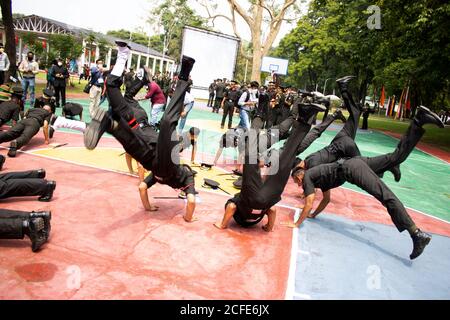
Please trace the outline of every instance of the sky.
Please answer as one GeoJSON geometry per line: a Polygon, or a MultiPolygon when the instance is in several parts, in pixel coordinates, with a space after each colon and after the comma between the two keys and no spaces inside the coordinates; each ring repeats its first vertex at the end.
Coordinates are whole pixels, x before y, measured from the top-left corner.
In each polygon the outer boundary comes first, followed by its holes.
{"type": "MultiPolygon", "coordinates": [[[[13,13],[34,14],[41,16],[46,17],[72,25],[104,33],[110,30],[124,29],[133,31],[140,27],[145,29],[150,35],[154,35],[154,30],[146,23],[146,19],[152,7],[158,0],[128,0],[123,2],[127,5],[120,5],[119,10],[116,6],[123,1],[111,0],[71,0],[67,1],[57,0],[12,0],[13,13]]],[[[230,23],[224,19],[217,19],[214,30],[224,33],[233,35],[233,30],[230,23]]],[[[249,29],[243,21],[238,21],[238,29],[245,40],[249,41],[251,37],[249,29]]],[[[217,13],[229,15],[229,8],[226,0],[215,0],[218,4],[217,13]]],[[[295,25],[284,24],[275,43],[276,46],[280,39],[292,29],[295,25]]],[[[189,0],[195,11],[201,13],[203,9],[193,0],[189,0]]],[[[239,0],[245,3],[246,1],[239,0]]]]}

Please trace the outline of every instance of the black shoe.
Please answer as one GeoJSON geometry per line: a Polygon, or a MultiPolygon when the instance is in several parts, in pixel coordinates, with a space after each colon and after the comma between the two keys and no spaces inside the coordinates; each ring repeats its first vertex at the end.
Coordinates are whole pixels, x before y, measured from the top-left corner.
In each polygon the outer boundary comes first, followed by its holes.
{"type": "Polygon", "coordinates": [[[399,165],[398,165],[394,167],[389,170],[393,175],[396,182],[399,182],[401,179],[401,173],[399,165]]]}
{"type": "Polygon", "coordinates": [[[56,188],[56,182],[54,181],[48,181],[47,184],[47,188],[46,192],[42,196],[38,198],[38,201],[43,202],[48,202],[52,199],[54,191],[56,188]]]}
{"type": "Polygon", "coordinates": [[[428,124],[434,124],[441,128],[445,128],[444,124],[437,114],[433,112],[429,109],[423,106],[419,106],[416,113],[415,120],[418,125],[422,127],[423,125],[428,124]]]}
{"type": "Polygon", "coordinates": [[[233,186],[238,189],[242,189],[242,185],[243,179],[244,178],[240,177],[234,182],[233,181],[233,186]]]}
{"type": "Polygon", "coordinates": [[[44,219],[45,218],[30,218],[28,221],[28,230],[27,234],[29,237],[32,243],[32,250],[33,252],[37,252],[40,248],[47,240],[46,236],[47,232],[44,219]]]}
{"type": "Polygon", "coordinates": [[[48,240],[51,230],[51,223],[50,225],[51,217],[51,211],[48,211],[44,212],[33,212],[29,215],[31,219],[36,218],[43,218],[44,220],[44,224],[45,228],[44,231],[46,239],[47,240],[48,240]]]}
{"type": "Polygon", "coordinates": [[[333,114],[332,116],[337,120],[341,120],[343,123],[347,123],[345,122],[347,121],[344,115],[343,114],[341,109],[337,109],[333,114]]]}
{"type": "Polygon", "coordinates": [[[429,234],[422,232],[419,228],[414,235],[412,237],[414,247],[409,259],[413,260],[415,259],[422,254],[425,248],[430,242],[432,237],[429,234]]]}
{"type": "Polygon", "coordinates": [[[187,81],[189,80],[189,76],[195,63],[195,59],[192,58],[187,56],[183,56],[182,59],[181,65],[181,69],[178,77],[182,80],[187,81]]]}
{"type": "Polygon", "coordinates": [[[131,51],[131,47],[125,42],[121,41],[115,41],[116,44],[120,47],[128,47],[131,51]]]}
{"type": "Polygon", "coordinates": [[[0,171],[1,171],[6,160],[4,156],[2,155],[0,155],[0,171]]]}
{"type": "Polygon", "coordinates": [[[240,171],[236,169],[232,171],[234,175],[241,177],[242,177],[243,173],[240,171]]]}
{"type": "Polygon", "coordinates": [[[341,92],[348,91],[348,85],[351,80],[355,78],[355,76],[347,76],[336,80],[337,83],[341,92]]]}
{"type": "Polygon", "coordinates": [[[40,179],[44,179],[46,177],[46,173],[45,169],[39,169],[37,170],[36,170],[38,174],[38,178],[40,179]]]}
{"type": "Polygon", "coordinates": [[[91,122],[87,127],[84,133],[84,141],[85,147],[89,150],[94,150],[98,144],[99,141],[102,136],[108,129],[112,128],[112,123],[111,119],[107,113],[107,111],[99,107],[95,112],[91,122]]]}
{"type": "Polygon", "coordinates": [[[307,124],[312,125],[315,119],[316,119],[317,113],[321,112],[325,112],[327,110],[325,106],[313,103],[309,104],[300,104],[299,113],[297,120],[303,122],[307,124]]]}
{"type": "Polygon", "coordinates": [[[8,154],[9,157],[16,157],[17,149],[17,143],[16,141],[12,141],[10,144],[10,146],[8,154]]]}

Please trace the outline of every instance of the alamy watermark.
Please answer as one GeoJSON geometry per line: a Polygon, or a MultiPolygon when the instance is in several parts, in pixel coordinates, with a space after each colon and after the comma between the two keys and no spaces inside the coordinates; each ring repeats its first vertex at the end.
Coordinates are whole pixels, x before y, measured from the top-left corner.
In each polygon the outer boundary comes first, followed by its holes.
{"type": "Polygon", "coordinates": [[[367,20],[367,26],[369,30],[381,30],[382,26],[381,25],[381,11],[380,7],[375,5],[372,5],[367,8],[367,11],[371,14],[367,20]]]}

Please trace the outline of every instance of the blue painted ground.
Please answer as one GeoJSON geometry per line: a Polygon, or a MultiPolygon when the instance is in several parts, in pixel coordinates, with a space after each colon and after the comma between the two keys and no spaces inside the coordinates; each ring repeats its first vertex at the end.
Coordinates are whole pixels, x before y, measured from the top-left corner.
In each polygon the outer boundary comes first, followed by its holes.
{"type": "Polygon", "coordinates": [[[332,299],[400,299],[404,300],[427,299],[450,299],[450,238],[434,235],[430,244],[419,258],[413,261],[408,260],[412,249],[412,242],[407,232],[400,234],[395,227],[373,223],[355,222],[348,219],[329,214],[325,214],[314,220],[307,220],[299,231],[295,290],[297,295],[294,299],[303,299],[307,298],[323,300],[332,299]]]}

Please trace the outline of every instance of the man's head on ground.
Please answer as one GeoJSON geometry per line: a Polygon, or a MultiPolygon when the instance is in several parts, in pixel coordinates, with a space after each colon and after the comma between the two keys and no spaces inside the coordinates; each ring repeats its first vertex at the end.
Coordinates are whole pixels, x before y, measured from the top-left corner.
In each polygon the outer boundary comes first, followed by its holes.
{"type": "Polygon", "coordinates": [[[191,127],[189,130],[190,137],[191,141],[197,139],[200,133],[200,129],[196,127],[191,127]]]}
{"type": "Polygon", "coordinates": [[[43,92],[43,99],[48,100],[49,100],[54,97],[54,91],[50,89],[44,89],[43,92]]]}
{"type": "Polygon", "coordinates": [[[42,108],[45,110],[49,112],[50,113],[52,113],[52,110],[50,106],[46,105],[42,108]]]}
{"type": "Polygon", "coordinates": [[[11,100],[17,103],[18,102],[23,98],[23,91],[22,87],[15,87],[11,88],[12,93],[11,96],[11,100]]]}
{"type": "Polygon", "coordinates": [[[302,185],[303,179],[305,172],[305,162],[300,158],[296,158],[293,165],[293,168],[291,176],[296,184],[300,186],[302,185]]]}

